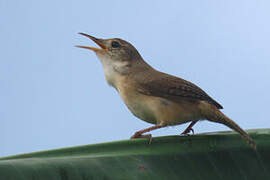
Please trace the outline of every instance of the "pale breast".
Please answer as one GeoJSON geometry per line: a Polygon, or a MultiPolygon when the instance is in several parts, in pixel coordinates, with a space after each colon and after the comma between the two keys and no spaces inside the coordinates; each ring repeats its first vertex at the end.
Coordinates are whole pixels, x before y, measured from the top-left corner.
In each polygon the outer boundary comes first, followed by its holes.
{"type": "Polygon", "coordinates": [[[185,123],[191,121],[203,119],[200,116],[200,111],[198,105],[196,104],[184,101],[182,102],[176,103],[163,98],[151,96],[144,95],[137,92],[127,87],[121,87],[119,93],[121,97],[129,109],[135,116],[149,123],[155,124],[170,125],[175,125],[185,123]]]}
{"type": "Polygon", "coordinates": [[[124,93],[124,92],[120,90],[119,93],[121,97],[130,111],[137,117],[149,123],[156,124],[156,119],[155,114],[152,109],[151,106],[151,101],[149,101],[149,98],[144,95],[141,95],[137,93],[133,92],[124,93]]]}

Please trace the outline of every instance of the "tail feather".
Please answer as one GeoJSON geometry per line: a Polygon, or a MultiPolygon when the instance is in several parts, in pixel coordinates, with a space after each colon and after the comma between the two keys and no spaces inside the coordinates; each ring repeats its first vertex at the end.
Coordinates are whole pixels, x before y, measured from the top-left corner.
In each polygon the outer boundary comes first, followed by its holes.
{"type": "Polygon", "coordinates": [[[212,110],[207,112],[206,114],[206,118],[210,121],[223,124],[239,133],[242,138],[247,141],[250,146],[254,149],[256,150],[256,145],[255,143],[245,131],[237,124],[232,120],[225,115],[215,107],[213,106],[211,106],[211,108],[212,110]]]}

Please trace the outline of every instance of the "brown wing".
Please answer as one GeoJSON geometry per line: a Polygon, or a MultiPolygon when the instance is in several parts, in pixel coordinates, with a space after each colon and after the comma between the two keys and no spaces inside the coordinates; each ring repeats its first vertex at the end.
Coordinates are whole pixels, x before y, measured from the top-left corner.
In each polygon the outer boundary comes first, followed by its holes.
{"type": "Polygon", "coordinates": [[[209,96],[200,88],[194,84],[183,79],[163,73],[159,72],[158,71],[159,75],[154,78],[145,78],[143,83],[139,83],[140,85],[139,89],[141,93],[149,95],[167,98],[177,101],[178,98],[186,98],[191,100],[194,99],[207,101],[209,103],[214,105],[219,109],[223,109],[223,107],[213,99],[209,96]]]}

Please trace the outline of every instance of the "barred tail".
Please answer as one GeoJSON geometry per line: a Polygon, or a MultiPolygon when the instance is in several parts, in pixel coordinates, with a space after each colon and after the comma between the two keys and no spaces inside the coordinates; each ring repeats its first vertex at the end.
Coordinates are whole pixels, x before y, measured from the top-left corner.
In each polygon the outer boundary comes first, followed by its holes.
{"type": "Polygon", "coordinates": [[[245,131],[238,125],[232,120],[225,115],[215,107],[211,106],[211,110],[209,111],[208,109],[207,113],[205,113],[207,119],[210,121],[223,124],[239,133],[244,140],[246,140],[251,147],[256,150],[256,145],[255,143],[245,131]]]}

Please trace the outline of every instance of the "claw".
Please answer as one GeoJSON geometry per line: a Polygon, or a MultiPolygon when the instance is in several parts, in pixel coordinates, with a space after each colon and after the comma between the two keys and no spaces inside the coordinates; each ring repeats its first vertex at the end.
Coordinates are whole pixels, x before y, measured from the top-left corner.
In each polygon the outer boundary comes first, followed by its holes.
{"type": "Polygon", "coordinates": [[[143,135],[139,133],[136,132],[133,136],[132,135],[130,139],[142,138],[146,138],[149,139],[148,145],[149,144],[153,143],[152,142],[152,135],[151,134],[147,134],[143,135]]]}
{"type": "Polygon", "coordinates": [[[182,131],[181,135],[189,135],[189,134],[191,131],[193,135],[194,133],[194,132],[193,128],[188,128],[190,129],[186,129],[183,133],[182,131]]]}
{"type": "Polygon", "coordinates": [[[166,126],[164,125],[157,125],[144,129],[141,130],[136,132],[132,137],[131,135],[131,139],[138,138],[148,138],[149,140],[149,144],[153,143],[152,142],[152,136],[153,135],[149,134],[144,135],[142,134],[156,129],[158,129],[166,126]]]}
{"type": "Polygon", "coordinates": [[[194,131],[192,127],[189,132],[192,131],[193,136],[194,135],[194,131]]]}
{"type": "Polygon", "coordinates": [[[183,135],[188,135],[186,134],[190,133],[191,130],[193,135],[194,134],[194,130],[191,128],[198,122],[196,121],[192,121],[188,127],[184,130],[185,131],[180,134],[183,135]]]}
{"type": "Polygon", "coordinates": [[[141,138],[142,138],[142,133],[136,132],[135,134],[134,132],[134,136],[133,134],[130,139],[141,138]]]}

